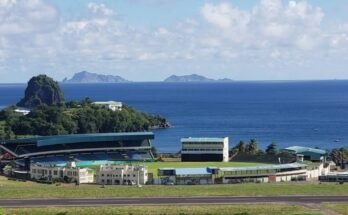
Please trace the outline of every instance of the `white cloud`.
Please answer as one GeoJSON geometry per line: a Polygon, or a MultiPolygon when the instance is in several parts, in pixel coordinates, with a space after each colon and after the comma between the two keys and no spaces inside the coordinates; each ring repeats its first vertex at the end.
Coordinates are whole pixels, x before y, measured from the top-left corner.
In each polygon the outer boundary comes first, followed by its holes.
{"type": "MultiPolygon", "coordinates": [[[[22,71],[25,79],[37,72],[50,72],[59,79],[72,73],[84,69],[92,71],[110,72],[124,72],[119,74],[128,78],[139,77],[139,73],[151,71],[154,78],[163,77],[173,72],[208,73],[212,71],[225,72],[223,76],[228,76],[229,72],[239,70],[238,77],[258,77],[262,79],[273,78],[270,72],[285,70],[284,74],[291,69],[302,71],[306,66],[321,62],[323,58],[327,58],[326,62],[337,62],[341,55],[348,52],[348,24],[341,24],[329,29],[321,24],[325,16],[322,10],[303,1],[262,0],[251,9],[241,9],[227,2],[203,4],[199,11],[201,17],[188,17],[172,25],[149,27],[136,27],[128,24],[117,16],[117,11],[112,10],[105,5],[91,2],[85,5],[86,16],[72,20],[62,18],[54,7],[42,0],[0,0],[0,36],[0,68],[22,71]],[[250,75],[253,71],[263,70],[265,75],[257,73],[250,75]]],[[[142,75],[146,78],[151,76],[142,75]]]]}
{"type": "Polygon", "coordinates": [[[45,32],[50,31],[56,27],[58,20],[57,11],[52,7],[44,2],[40,0],[0,0],[0,16],[1,20],[0,25],[0,35],[13,35],[33,33],[41,33],[45,32]]]}
{"type": "Polygon", "coordinates": [[[250,16],[248,12],[237,9],[239,8],[234,8],[233,6],[228,3],[223,3],[215,5],[214,4],[206,3],[203,7],[201,11],[203,16],[206,20],[208,22],[222,29],[226,30],[230,30],[239,32],[244,30],[246,28],[250,21],[250,16]]]}

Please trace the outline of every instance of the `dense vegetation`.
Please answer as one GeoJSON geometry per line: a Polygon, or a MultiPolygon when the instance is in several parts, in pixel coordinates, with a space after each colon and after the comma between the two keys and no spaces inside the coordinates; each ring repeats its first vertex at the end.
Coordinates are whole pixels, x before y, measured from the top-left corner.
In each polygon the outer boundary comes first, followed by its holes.
{"type": "Polygon", "coordinates": [[[25,97],[17,104],[18,106],[31,108],[30,113],[26,115],[15,112],[16,106],[11,106],[0,111],[0,138],[12,138],[25,135],[40,135],[44,136],[51,135],[74,134],[113,132],[129,132],[149,130],[151,128],[160,128],[169,127],[165,118],[136,111],[129,106],[123,105],[122,111],[115,111],[99,106],[92,104],[91,100],[87,98],[82,101],[76,101],[64,102],[63,94],[59,87],[58,83],[51,78],[44,75],[40,75],[35,77],[31,78],[25,91],[25,97]]]}
{"type": "Polygon", "coordinates": [[[121,132],[144,131],[149,129],[152,127],[166,127],[167,125],[166,119],[159,116],[150,115],[145,113],[135,111],[135,110],[128,106],[124,106],[122,111],[114,111],[92,104],[89,99],[86,99],[81,102],[72,101],[65,104],[47,105],[41,105],[33,108],[29,114],[23,115],[14,112],[14,106],[12,106],[0,111],[0,122],[2,119],[5,123],[2,133],[7,137],[13,137],[19,135],[54,135],[84,133],[121,132]]]}
{"type": "Polygon", "coordinates": [[[28,83],[28,85],[25,91],[25,97],[18,102],[16,106],[29,108],[36,107],[43,104],[51,105],[58,104],[64,102],[64,97],[62,92],[57,82],[56,82],[51,78],[45,75],[37,75],[39,76],[32,77],[28,83]]]}

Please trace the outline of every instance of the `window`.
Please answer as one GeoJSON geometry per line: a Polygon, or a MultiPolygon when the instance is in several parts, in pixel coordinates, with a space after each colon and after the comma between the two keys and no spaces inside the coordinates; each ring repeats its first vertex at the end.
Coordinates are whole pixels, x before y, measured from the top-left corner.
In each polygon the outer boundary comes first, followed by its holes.
{"type": "Polygon", "coordinates": [[[58,175],[58,171],[56,170],[54,170],[53,173],[53,175],[58,175]]]}
{"type": "Polygon", "coordinates": [[[36,169],[32,169],[32,173],[36,174],[34,173],[36,173],[36,169]]]}

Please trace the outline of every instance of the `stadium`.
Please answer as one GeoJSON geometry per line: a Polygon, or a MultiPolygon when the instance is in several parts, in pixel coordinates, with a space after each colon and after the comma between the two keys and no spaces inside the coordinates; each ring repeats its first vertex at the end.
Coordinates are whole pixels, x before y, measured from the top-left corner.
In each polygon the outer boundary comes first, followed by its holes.
{"type": "Polygon", "coordinates": [[[153,161],[154,159],[151,149],[151,140],[155,138],[153,132],[128,132],[126,133],[108,133],[86,134],[61,135],[55,136],[42,136],[20,139],[2,141],[0,147],[2,150],[2,160],[15,160],[17,164],[25,170],[29,170],[30,165],[32,162],[56,165],[64,165],[66,162],[71,160],[82,163],[98,163],[98,164],[109,161],[153,161]]]}

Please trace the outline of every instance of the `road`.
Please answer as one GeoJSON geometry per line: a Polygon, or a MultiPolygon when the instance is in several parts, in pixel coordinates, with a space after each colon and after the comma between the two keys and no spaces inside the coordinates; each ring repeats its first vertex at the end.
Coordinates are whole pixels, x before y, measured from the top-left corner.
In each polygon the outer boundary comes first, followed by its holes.
{"type": "Polygon", "coordinates": [[[323,202],[348,202],[348,196],[276,196],[272,197],[163,197],[141,198],[136,197],[134,198],[87,198],[65,199],[4,199],[0,200],[0,207],[35,207],[58,206],[81,206],[114,205],[151,205],[196,204],[230,204],[253,203],[290,203],[313,204],[319,204],[323,202]]]}

